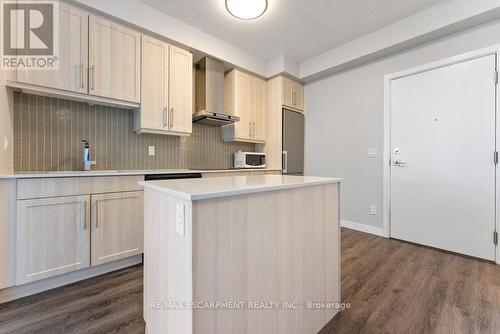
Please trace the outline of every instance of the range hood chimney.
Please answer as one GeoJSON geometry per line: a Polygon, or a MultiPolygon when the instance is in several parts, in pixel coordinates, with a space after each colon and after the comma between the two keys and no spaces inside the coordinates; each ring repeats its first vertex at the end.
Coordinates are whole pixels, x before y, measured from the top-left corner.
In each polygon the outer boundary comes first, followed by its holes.
{"type": "Polygon", "coordinates": [[[206,57],[196,64],[196,108],[197,112],[193,115],[193,122],[214,126],[220,126],[230,124],[239,121],[239,117],[225,114],[224,111],[224,63],[209,57],[206,57]]]}

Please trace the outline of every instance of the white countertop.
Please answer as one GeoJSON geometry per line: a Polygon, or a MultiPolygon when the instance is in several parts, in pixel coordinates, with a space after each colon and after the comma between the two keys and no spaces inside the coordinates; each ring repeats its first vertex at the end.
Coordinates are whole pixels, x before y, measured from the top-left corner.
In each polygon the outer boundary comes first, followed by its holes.
{"type": "Polygon", "coordinates": [[[121,176],[140,175],[163,174],[208,173],[242,172],[263,171],[275,171],[272,169],[240,169],[202,170],[180,169],[162,169],[158,170],[111,170],[89,171],[65,171],[43,172],[21,173],[8,173],[0,174],[0,179],[14,179],[37,178],[47,178],[70,177],[87,177],[110,176],[121,176]]]}
{"type": "Polygon", "coordinates": [[[317,185],[342,182],[342,179],[338,178],[311,177],[301,176],[275,175],[260,175],[258,176],[232,176],[212,178],[172,180],[151,181],[139,182],[141,186],[161,192],[187,200],[200,200],[221,197],[271,191],[317,185]]]}

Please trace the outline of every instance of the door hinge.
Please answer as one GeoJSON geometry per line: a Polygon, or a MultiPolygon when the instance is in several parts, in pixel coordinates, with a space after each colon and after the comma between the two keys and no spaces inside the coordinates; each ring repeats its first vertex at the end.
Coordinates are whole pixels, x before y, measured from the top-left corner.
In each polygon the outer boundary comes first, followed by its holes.
{"type": "Polygon", "coordinates": [[[494,73],[494,83],[497,84],[498,84],[499,76],[498,70],[495,70],[494,73]]]}
{"type": "Polygon", "coordinates": [[[494,164],[497,165],[499,161],[499,155],[498,151],[495,151],[494,154],[494,164]]]}
{"type": "Polygon", "coordinates": [[[495,245],[498,245],[498,232],[494,232],[493,241],[495,245]]]}

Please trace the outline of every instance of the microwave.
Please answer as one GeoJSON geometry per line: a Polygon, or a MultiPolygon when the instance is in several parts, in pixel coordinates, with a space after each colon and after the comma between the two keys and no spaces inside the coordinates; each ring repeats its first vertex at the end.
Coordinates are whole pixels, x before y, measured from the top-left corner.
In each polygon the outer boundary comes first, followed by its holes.
{"type": "Polygon", "coordinates": [[[243,152],[239,151],[234,153],[234,168],[240,169],[251,168],[266,168],[266,157],[265,153],[247,152],[243,152]]]}

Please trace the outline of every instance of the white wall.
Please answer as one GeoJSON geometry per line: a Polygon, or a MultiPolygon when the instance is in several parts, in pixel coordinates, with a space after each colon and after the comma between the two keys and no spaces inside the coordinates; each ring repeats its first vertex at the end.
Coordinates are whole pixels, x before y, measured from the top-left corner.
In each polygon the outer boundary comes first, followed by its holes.
{"type": "Polygon", "coordinates": [[[309,175],[343,177],[347,179],[342,187],[342,219],[370,226],[367,228],[373,231],[373,227],[382,228],[382,193],[383,164],[382,157],[383,143],[384,75],[496,44],[500,44],[500,20],[499,20],[412,49],[311,83],[306,85],[305,98],[306,121],[305,172],[309,175]],[[377,159],[368,159],[367,149],[376,148],[379,154],[377,159]],[[377,205],[378,212],[377,216],[370,216],[369,209],[371,204],[377,205]]]}

